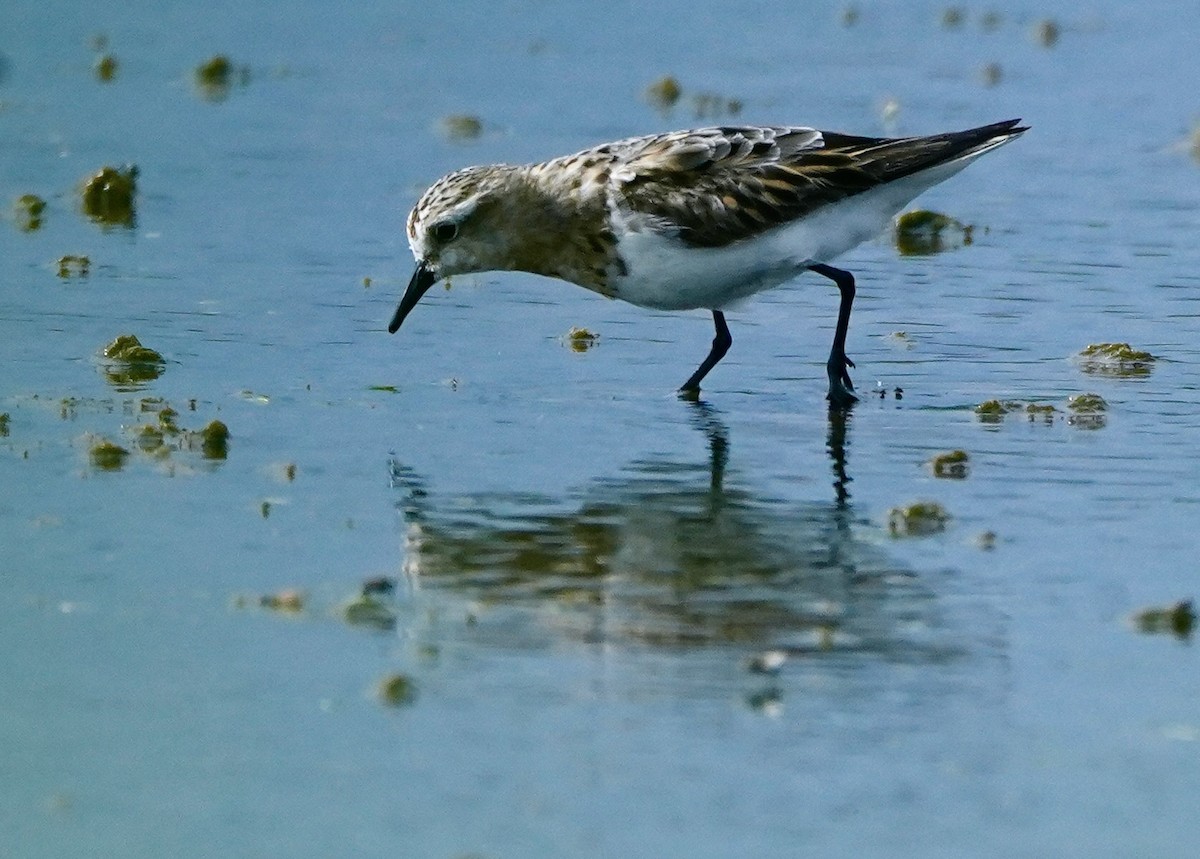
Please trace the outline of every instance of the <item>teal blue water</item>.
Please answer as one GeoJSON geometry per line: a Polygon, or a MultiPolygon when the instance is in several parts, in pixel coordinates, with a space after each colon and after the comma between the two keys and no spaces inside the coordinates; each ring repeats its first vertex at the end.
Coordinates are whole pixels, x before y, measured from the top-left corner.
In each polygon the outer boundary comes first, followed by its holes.
{"type": "Polygon", "coordinates": [[[1196,16],[1174,4],[1004,4],[993,23],[974,5],[951,27],[940,4],[861,4],[847,26],[844,5],[582,4],[113,4],[8,2],[0,12],[0,449],[0,855],[514,857],[844,855],[866,856],[1121,856],[1187,852],[1200,785],[1200,674],[1191,640],[1136,631],[1130,613],[1195,597],[1200,435],[1200,165],[1189,151],[1199,70],[1196,16]],[[887,235],[844,256],[860,287],[848,344],[863,401],[843,420],[825,409],[823,366],[835,320],[836,290],[808,275],[729,314],[735,344],[695,404],[673,396],[712,339],[706,314],[653,314],[530,275],[481,275],[433,289],[394,338],[383,330],[412,270],[403,219],[421,190],[444,172],[470,163],[537,160],[632,134],[718,122],[802,123],[866,134],[926,134],[1021,116],[1033,129],[919,201],[974,226],[971,244],[926,256],[900,256],[887,235]],[[106,228],[80,212],[80,184],[102,167],[138,165],[135,222],[106,228]],[[1144,375],[1097,372],[1074,357],[1090,342],[1127,342],[1158,357],[1144,375]],[[125,332],[164,356],[156,378],[130,381],[100,351],[125,332]],[[894,536],[888,510],[920,500],[940,503],[950,519],[933,535],[894,536]],[[395,579],[372,624],[348,623],[344,610],[366,579],[395,579]],[[974,407],[992,398],[1054,405],[1053,415],[981,421],[974,407]],[[198,88],[193,69],[218,53],[235,66],[226,91],[198,88]],[[954,448],[970,454],[966,479],[935,478],[928,460],[954,448]],[[684,92],[669,110],[647,104],[642,91],[669,73],[684,92]],[[25,231],[13,201],[29,193],[47,201],[39,229],[25,231]],[[441,120],[464,113],[482,121],[477,139],[449,138],[441,120]],[[1079,420],[1068,397],[1091,392],[1108,402],[1102,418],[1079,420]],[[193,434],[216,419],[231,431],[223,458],[193,434]],[[394,705],[379,697],[379,682],[398,673],[415,693],[394,705]],[[301,612],[261,608],[260,596],[302,591],[301,612]],[[89,452],[104,438],[130,451],[107,470],[89,452]],[[775,675],[751,672],[749,661],[770,650],[786,657],[775,675]],[[58,272],[66,254],[88,256],[88,274],[58,272]],[[578,325],[599,338],[579,353],[565,335],[578,325]],[[92,69],[103,51],[120,63],[107,84],[92,69]],[[138,435],[174,409],[163,439],[138,435]],[[1059,26],[1053,46],[1034,37],[1047,18],[1059,26]]]}

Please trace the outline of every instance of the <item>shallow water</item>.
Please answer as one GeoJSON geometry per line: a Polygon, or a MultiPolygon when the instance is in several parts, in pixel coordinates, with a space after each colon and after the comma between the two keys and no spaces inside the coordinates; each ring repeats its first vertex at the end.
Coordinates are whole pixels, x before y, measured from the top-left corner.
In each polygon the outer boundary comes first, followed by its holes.
{"type": "Polygon", "coordinates": [[[1187,152],[1198,69],[1195,16],[1171,3],[1007,6],[991,31],[973,6],[957,29],[942,26],[943,5],[866,6],[847,28],[840,3],[779,11],[669,3],[625,8],[523,2],[359,11],[328,4],[126,4],[99,14],[70,4],[9,2],[0,14],[0,409],[10,417],[0,444],[1,855],[588,856],[676,855],[1053,856],[1151,855],[1190,846],[1200,788],[1197,654],[1190,642],[1133,631],[1129,612],[1194,596],[1200,485],[1200,355],[1200,166],[1187,152]],[[843,257],[860,287],[848,345],[863,400],[844,421],[825,410],[823,372],[837,293],[811,275],[729,314],[735,345],[695,404],[671,394],[704,354],[712,331],[705,314],[653,314],[523,274],[462,278],[429,294],[395,338],[383,330],[411,270],[402,220],[422,187],[468,162],[536,160],[620,136],[716,121],[797,122],[867,133],[925,133],[1022,115],[1034,130],[920,200],[975,227],[972,244],[931,256],[900,256],[886,236],[843,257]],[[135,226],[103,228],[79,212],[79,183],[105,165],[140,167],[135,226]],[[157,379],[113,380],[98,352],[120,333],[133,333],[167,360],[157,379]],[[156,422],[165,401],[186,431],[221,419],[232,433],[224,459],[183,433],[146,452],[132,428],[156,422]],[[1159,357],[1145,376],[1090,373],[1072,356],[1098,341],[1126,341],[1159,357]],[[340,611],[365,578],[397,577],[388,624],[349,625],[340,611]],[[926,498],[952,516],[943,532],[897,539],[888,531],[888,510],[926,498]],[[982,421],[973,408],[990,398],[1054,404],[1053,416],[982,421]],[[225,93],[198,90],[191,69],[221,51],[240,69],[225,93]],[[935,479],[927,460],[957,447],[971,455],[967,479],[935,479]],[[41,228],[23,233],[10,202],[29,192],[47,200],[41,228]],[[671,73],[685,94],[669,112],[648,106],[641,92],[671,73]],[[1067,397],[1090,391],[1108,401],[1103,421],[1073,421],[1067,397]],[[259,609],[257,597],[292,588],[308,594],[301,613],[259,609]],[[481,118],[479,139],[448,140],[438,122],[453,113],[481,118]],[[118,469],[97,468],[88,450],[102,436],[131,450],[118,469]],[[374,691],[393,672],[410,678],[416,697],[388,707],[374,691]],[[696,117],[700,92],[743,102],[738,116],[696,117]],[[112,83],[94,78],[97,33],[121,64],[112,83]],[[749,672],[746,660],[771,649],[788,657],[775,676],[749,672]],[[600,334],[594,347],[576,353],[564,338],[574,325],[600,334]],[[63,254],[88,255],[88,276],[59,277],[63,254]],[[1062,30],[1049,49],[1030,35],[1048,17],[1062,30]],[[993,61],[1003,73],[989,88],[980,70],[993,61]]]}

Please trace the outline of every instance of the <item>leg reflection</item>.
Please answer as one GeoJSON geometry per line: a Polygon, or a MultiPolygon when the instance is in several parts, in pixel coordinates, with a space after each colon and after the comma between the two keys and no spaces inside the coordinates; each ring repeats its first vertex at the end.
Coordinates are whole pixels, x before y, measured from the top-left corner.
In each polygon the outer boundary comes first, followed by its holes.
{"type": "Polygon", "coordinates": [[[688,404],[692,411],[692,424],[706,435],[708,440],[710,459],[711,490],[714,496],[719,496],[723,487],[724,476],[729,456],[729,429],[721,418],[716,408],[701,400],[687,400],[688,404]]]}
{"type": "Polygon", "coordinates": [[[828,417],[829,424],[827,438],[827,449],[831,458],[834,477],[833,485],[835,492],[836,509],[840,511],[848,509],[850,496],[847,485],[853,480],[846,472],[846,443],[847,429],[852,413],[850,409],[830,406],[828,417]]]}

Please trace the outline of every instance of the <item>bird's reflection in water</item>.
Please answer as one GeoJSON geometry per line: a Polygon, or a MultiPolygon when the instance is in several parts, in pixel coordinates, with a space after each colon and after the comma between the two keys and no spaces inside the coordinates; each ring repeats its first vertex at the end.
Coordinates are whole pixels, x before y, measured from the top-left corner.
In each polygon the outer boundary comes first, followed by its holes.
{"type": "Polygon", "coordinates": [[[698,462],[663,457],[635,461],[617,474],[556,499],[494,493],[442,500],[413,471],[393,461],[392,474],[406,528],[406,570],[417,587],[452,589],[505,620],[497,621],[512,644],[541,642],[561,636],[608,643],[690,646],[741,643],[810,652],[870,651],[898,659],[934,659],[948,655],[933,594],[912,574],[896,567],[868,537],[879,531],[851,517],[845,457],[847,411],[831,411],[827,445],[833,464],[835,494],[832,503],[792,502],[760,495],[729,465],[730,433],[715,409],[702,402],[691,403],[693,424],[708,438],[708,458],[698,462]]]}

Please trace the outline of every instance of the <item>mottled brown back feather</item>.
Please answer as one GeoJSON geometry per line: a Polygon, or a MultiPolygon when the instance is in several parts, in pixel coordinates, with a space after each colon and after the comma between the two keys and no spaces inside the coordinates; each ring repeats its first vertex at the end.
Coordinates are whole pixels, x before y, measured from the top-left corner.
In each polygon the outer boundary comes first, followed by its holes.
{"type": "Polygon", "coordinates": [[[823,206],[957,158],[999,137],[1024,131],[1013,120],[966,131],[911,138],[870,138],[802,128],[718,128],[701,130],[683,139],[665,136],[648,139],[643,148],[632,155],[619,171],[623,206],[642,217],[657,231],[674,234],[688,246],[721,247],[808,215],[823,206]]]}

